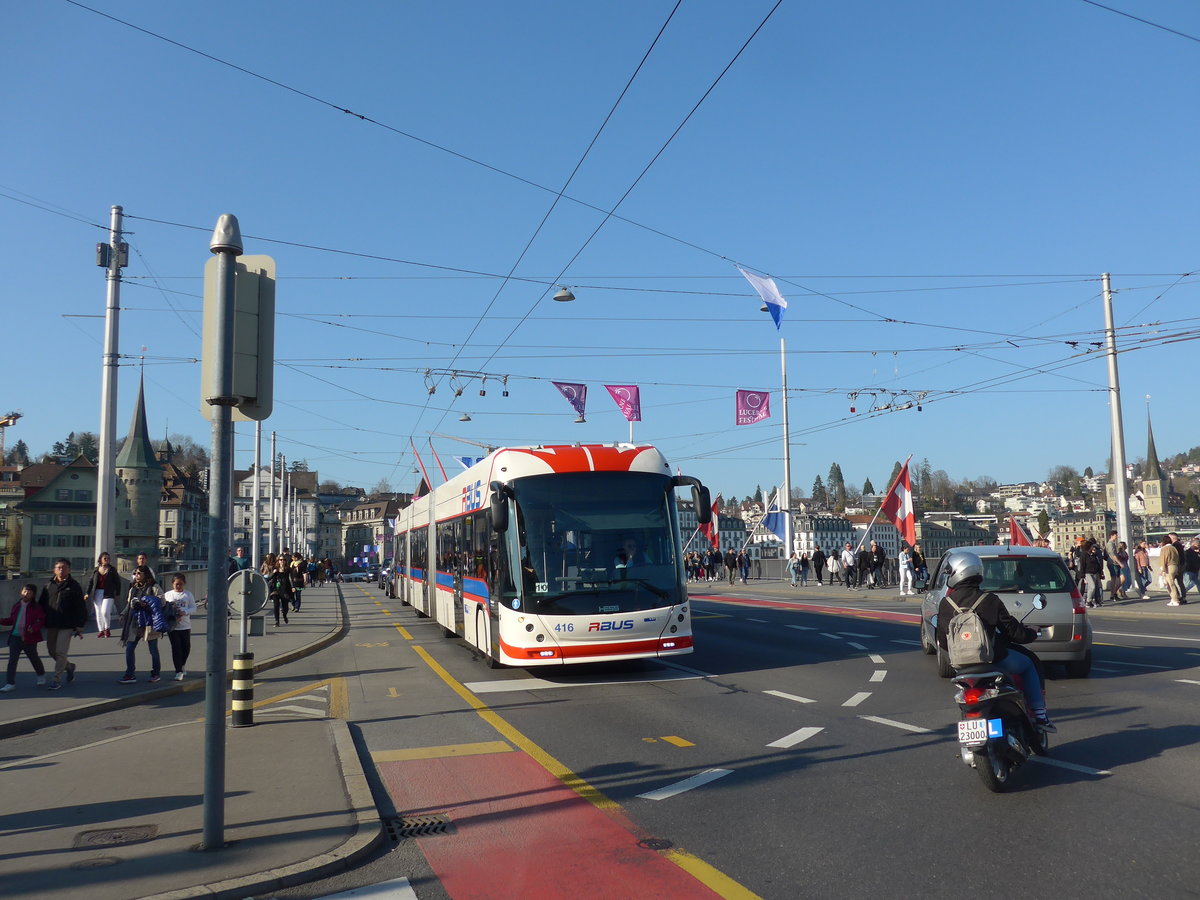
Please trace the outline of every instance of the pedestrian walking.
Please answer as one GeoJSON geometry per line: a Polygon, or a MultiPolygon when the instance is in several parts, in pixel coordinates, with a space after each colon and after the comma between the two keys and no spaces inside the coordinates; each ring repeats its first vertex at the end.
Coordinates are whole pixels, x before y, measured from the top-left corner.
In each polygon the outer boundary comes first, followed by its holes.
{"type": "Polygon", "coordinates": [[[1180,549],[1178,535],[1173,532],[1167,535],[1160,549],[1160,562],[1161,570],[1169,595],[1167,606],[1173,607],[1187,604],[1184,594],[1184,587],[1182,579],[1183,567],[1183,556],[1180,549]]]}
{"type": "Polygon", "coordinates": [[[59,558],[54,565],[54,575],[41,590],[38,600],[45,614],[46,639],[48,652],[55,660],[54,675],[48,689],[57,691],[63,687],[64,676],[67,683],[74,682],[77,666],[69,661],[70,642],[73,637],[81,637],[87,620],[87,611],[82,588],[72,576],[70,562],[64,558],[59,558]]]}
{"type": "Polygon", "coordinates": [[[163,593],[147,566],[140,566],[135,569],[128,593],[120,639],[125,650],[126,666],[124,676],[117,682],[121,684],[136,684],[136,645],[144,639],[149,649],[151,660],[151,671],[148,681],[154,683],[160,682],[161,662],[159,647],[159,639],[169,628],[163,603],[163,593]]]}
{"type": "Polygon", "coordinates": [[[872,582],[875,587],[883,587],[887,582],[885,567],[887,560],[887,555],[883,548],[874,541],[871,541],[872,567],[872,582]]]}
{"type": "Polygon", "coordinates": [[[1121,572],[1123,567],[1119,557],[1121,543],[1118,538],[1118,532],[1114,530],[1109,533],[1109,539],[1104,547],[1105,568],[1108,575],[1108,589],[1110,602],[1114,602],[1120,599],[1129,599],[1124,595],[1121,572]]]}
{"type": "Polygon", "coordinates": [[[10,692],[16,689],[16,671],[20,656],[24,654],[32,665],[37,676],[36,685],[41,686],[46,684],[45,669],[36,647],[41,640],[46,614],[37,601],[37,586],[31,583],[24,586],[8,617],[0,620],[0,627],[8,626],[6,641],[9,653],[6,674],[6,683],[0,688],[0,692],[10,692]]]}
{"type": "Polygon", "coordinates": [[[900,592],[902,596],[913,596],[916,592],[914,588],[915,569],[913,565],[912,553],[907,543],[902,543],[898,558],[898,568],[900,592]]]}
{"type": "Polygon", "coordinates": [[[836,583],[842,585],[841,570],[841,566],[839,554],[835,548],[827,558],[829,577],[829,585],[832,586],[836,583]]]}
{"type": "Polygon", "coordinates": [[[1185,599],[1189,591],[1200,591],[1200,538],[1193,538],[1190,544],[1183,552],[1183,566],[1184,572],[1183,593],[1185,599]]]}
{"type": "Polygon", "coordinates": [[[736,560],[737,564],[737,568],[740,574],[741,584],[748,584],[749,571],[750,567],[750,559],[744,549],[738,552],[736,560]]]}
{"type": "Polygon", "coordinates": [[[1081,592],[1088,607],[1098,607],[1102,605],[1102,580],[1106,565],[1102,551],[1098,546],[1095,539],[1089,537],[1082,544],[1077,561],[1078,570],[1080,574],[1081,592]]]}
{"type": "Polygon", "coordinates": [[[842,573],[847,589],[853,589],[854,585],[856,558],[855,554],[850,543],[847,542],[841,554],[841,567],[842,573]]]}
{"type": "Polygon", "coordinates": [[[787,568],[790,581],[790,586],[794,588],[797,587],[800,574],[800,562],[797,554],[793,552],[790,557],[787,563],[787,568]]]}
{"type": "Polygon", "coordinates": [[[122,587],[120,578],[115,568],[111,565],[109,552],[101,552],[84,591],[85,604],[90,601],[94,611],[97,628],[97,637],[106,638],[111,636],[110,625],[116,597],[120,596],[122,587]]]}
{"type": "Polygon", "coordinates": [[[801,586],[807,586],[811,562],[807,552],[802,551],[800,555],[800,582],[801,586]]]}
{"type": "Polygon", "coordinates": [[[929,575],[927,562],[922,550],[920,542],[915,542],[912,548],[911,557],[914,570],[916,586],[914,587],[921,590],[926,589],[929,575]]]}
{"type": "Polygon", "coordinates": [[[305,585],[305,571],[302,558],[298,557],[292,561],[290,572],[293,592],[292,601],[292,612],[299,611],[301,606],[301,599],[302,591],[305,585]]]}
{"type": "Polygon", "coordinates": [[[874,560],[873,551],[865,547],[860,547],[856,560],[856,570],[858,578],[858,588],[871,588],[875,586],[870,580],[872,572],[874,560]]]}
{"type": "Polygon", "coordinates": [[[1133,556],[1133,564],[1134,582],[1141,599],[1146,599],[1150,585],[1153,579],[1153,573],[1151,567],[1147,544],[1144,540],[1138,543],[1133,556]]]}
{"type": "Polygon", "coordinates": [[[292,602],[292,580],[283,558],[278,558],[275,570],[267,576],[268,595],[272,602],[276,627],[280,627],[280,617],[282,613],[283,624],[288,624],[288,612],[292,602]]]}
{"type": "Polygon", "coordinates": [[[726,552],[724,561],[728,574],[728,583],[733,586],[737,572],[738,556],[731,548],[726,552]]]}
{"type": "Polygon", "coordinates": [[[814,549],[811,560],[818,586],[823,584],[823,575],[827,560],[826,555],[821,548],[819,544],[814,544],[814,549]]]}
{"type": "Polygon", "coordinates": [[[186,676],[186,664],[190,655],[191,643],[191,615],[197,610],[197,604],[192,593],[186,588],[186,576],[182,573],[176,573],[172,579],[172,589],[164,594],[164,601],[174,613],[174,619],[168,632],[176,681],[182,681],[186,676]]]}
{"type": "Polygon", "coordinates": [[[1125,600],[1129,599],[1127,590],[1133,583],[1130,565],[1131,559],[1126,542],[1119,542],[1117,550],[1117,559],[1120,570],[1119,579],[1119,592],[1118,599],[1125,600]]]}

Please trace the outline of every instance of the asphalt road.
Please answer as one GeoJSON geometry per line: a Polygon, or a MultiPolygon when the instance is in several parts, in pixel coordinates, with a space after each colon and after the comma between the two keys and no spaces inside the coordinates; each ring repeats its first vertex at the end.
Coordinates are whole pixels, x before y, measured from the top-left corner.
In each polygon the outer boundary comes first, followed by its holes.
{"type": "MultiPolygon", "coordinates": [[[[1101,610],[1093,616],[1098,641],[1092,678],[1071,679],[1052,666],[1048,705],[1059,728],[1048,759],[1020,770],[1008,794],[991,795],[958,757],[952,691],[918,647],[915,604],[811,591],[796,595],[801,605],[838,607],[837,613],[777,605],[779,593],[746,587],[713,599],[693,598],[697,651],[675,660],[551,671],[489,670],[470,648],[369,585],[344,586],[353,626],[347,639],[305,660],[268,673],[258,682],[257,695],[268,698],[325,679],[346,678],[349,717],[384,818],[448,811],[459,832],[398,840],[355,871],[278,893],[276,897],[315,898],[383,882],[394,897],[541,897],[754,896],[773,898],[845,896],[1010,897],[1017,888],[1065,897],[1195,897],[1200,878],[1193,837],[1200,825],[1200,622],[1101,610]],[[655,863],[675,852],[678,869],[605,867],[617,853],[655,863]]],[[[185,697],[176,705],[125,710],[105,717],[103,727],[141,727],[197,712],[185,697]]],[[[19,741],[71,742],[78,722],[9,741],[9,752],[20,753],[19,741]]]]}

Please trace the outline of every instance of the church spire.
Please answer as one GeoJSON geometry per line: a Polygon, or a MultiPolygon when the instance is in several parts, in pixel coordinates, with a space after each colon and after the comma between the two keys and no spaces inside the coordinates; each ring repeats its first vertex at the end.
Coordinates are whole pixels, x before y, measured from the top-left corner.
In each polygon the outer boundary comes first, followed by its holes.
{"type": "Polygon", "coordinates": [[[1165,477],[1162,471],[1156,451],[1151,421],[1148,414],[1148,438],[1145,479],[1149,480],[1164,481],[1165,477]]]}
{"type": "Polygon", "coordinates": [[[129,433],[115,461],[115,468],[162,469],[149,438],[144,399],[144,379],[139,381],[139,392],[129,433]]]}

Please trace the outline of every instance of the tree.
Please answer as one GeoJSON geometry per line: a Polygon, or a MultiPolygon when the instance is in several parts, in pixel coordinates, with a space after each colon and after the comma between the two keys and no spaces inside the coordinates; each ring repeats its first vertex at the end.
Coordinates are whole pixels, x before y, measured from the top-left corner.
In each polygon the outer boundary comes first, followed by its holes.
{"type": "Polygon", "coordinates": [[[7,453],[5,461],[6,465],[22,467],[29,465],[30,459],[28,448],[26,444],[23,440],[18,440],[7,453]]]}
{"type": "Polygon", "coordinates": [[[915,467],[916,479],[912,478],[914,470],[910,468],[910,480],[912,484],[912,489],[914,493],[918,493],[923,497],[931,491],[931,484],[933,477],[933,472],[928,458],[924,458],[919,466],[915,467]]]}
{"type": "Polygon", "coordinates": [[[386,478],[381,478],[371,490],[369,493],[373,496],[392,492],[392,488],[389,482],[386,478]]]}
{"type": "Polygon", "coordinates": [[[1083,472],[1084,477],[1090,478],[1094,477],[1094,472],[1092,466],[1085,467],[1084,474],[1083,472]]]}
{"type": "Polygon", "coordinates": [[[1048,474],[1048,481],[1066,484],[1073,482],[1077,482],[1080,476],[1077,470],[1073,467],[1065,465],[1058,465],[1051,468],[1048,474]]]}
{"type": "Polygon", "coordinates": [[[818,507],[823,507],[828,505],[828,500],[825,485],[819,473],[814,480],[812,491],[812,499],[814,504],[818,507]]]}
{"type": "Polygon", "coordinates": [[[830,506],[836,511],[841,512],[846,508],[846,486],[840,465],[835,462],[831,464],[826,483],[826,487],[830,506]]]}
{"type": "Polygon", "coordinates": [[[867,477],[863,484],[862,495],[875,494],[875,489],[869,477],[867,477]]]}
{"type": "Polygon", "coordinates": [[[318,493],[323,494],[339,494],[343,492],[343,487],[337,482],[333,480],[324,480],[318,486],[318,493]]]}
{"type": "Polygon", "coordinates": [[[1038,514],[1037,518],[1039,534],[1042,536],[1049,536],[1050,532],[1050,523],[1048,514],[1045,510],[1041,510],[1038,514]]]}
{"type": "Polygon", "coordinates": [[[309,470],[307,459],[299,459],[293,461],[289,467],[291,472],[308,472],[309,470]]]}
{"type": "Polygon", "coordinates": [[[1185,496],[1184,506],[1189,512],[1194,514],[1198,508],[1200,510],[1200,496],[1195,492],[1190,492],[1185,496]]]}
{"type": "MultiPolygon", "coordinates": [[[[889,487],[894,484],[903,467],[901,461],[896,461],[890,475],[888,482],[889,487]]],[[[917,493],[915,481],[913,481],[911,471],[910,472],[910,486],[912,487],[913,493],[917,493]]]]}

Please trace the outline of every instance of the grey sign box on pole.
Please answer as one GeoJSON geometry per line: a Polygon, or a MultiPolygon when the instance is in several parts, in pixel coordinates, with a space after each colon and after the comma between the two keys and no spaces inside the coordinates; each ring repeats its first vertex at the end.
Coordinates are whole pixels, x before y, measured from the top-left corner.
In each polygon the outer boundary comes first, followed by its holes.
{"type": "MultiPolygon", "coordinates": [[[[271,415],[273,404],[274,325],[275,313],[275,260],[266,255],[243,255],[237,257],[235,283],[233,391],[238,400],[232,411],[233,421],[262,421],[271,415]]],[[[215,395],[214,353],[210,352],[211,342],[215,340],[215,324],[216,256],[206,262],[204,285],[204,318],[200,410],[211,422],[214,408],[205,400],[215,395]]]]}

